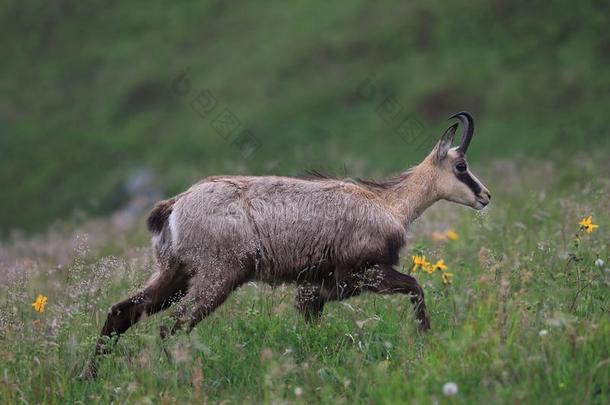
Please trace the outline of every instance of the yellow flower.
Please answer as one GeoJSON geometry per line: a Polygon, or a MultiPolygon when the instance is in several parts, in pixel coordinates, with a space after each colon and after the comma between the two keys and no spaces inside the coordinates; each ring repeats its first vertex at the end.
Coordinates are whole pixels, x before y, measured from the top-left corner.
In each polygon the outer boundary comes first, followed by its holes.
{"type": "Polygon", "coordinates": [[[413,263],[414,265],[419,266],[423,265],[426,261],[425,256],[421,255],[413,255],[412,257],[413,263]]]}
{"type": "Polygon", "coordinates": [[[419,268],[427,272],[430,272],[429,269],[431,265],[430,264],[426,259],[427,258],[423,255],[416,255],[412,256],[413,266],[412,272],[413,271],[414,272],[419,268]]]}
{"type": "Polygon", "coordinates": [[[429,274],[433,273],[437,269],[435,266],[428,262],[426,262],[422,269],[423,271],[428,273],[429,274]]]}
{"type": "Polygon", "coordinates": [[[582,219],[579,223],[580,227],[588,233],[592,233],[595,228],[598,228],[598,225],[592,223],[592,216],[588,216],[588,217],[582,219]]]}
{"type": "Polygon", "coordinates": [[[36,312],[44,312],[47,301],[48,300],[46,296],[39,294],[34,303],[32,303],[32,306],[36,312]]]}
{"type": "Polygon", "coordinates": [[[443,284],[448,285],[452,283],[453,273],[443,271],[442,274],[442,278],[443,284]]]}
{"type": "Polygon", "coordinates": [[[445,271],[449,268],[445,265],[444,260],[440,260],[434,265],[434,269],[437,270],[445,271]]]}
{"type": "Polygon", "coordinates": [[[447,238],[453,241],[455,241],[459,239],[459,235],[452,229],[448,229],[446,232],[446,234],[447,238]]]}

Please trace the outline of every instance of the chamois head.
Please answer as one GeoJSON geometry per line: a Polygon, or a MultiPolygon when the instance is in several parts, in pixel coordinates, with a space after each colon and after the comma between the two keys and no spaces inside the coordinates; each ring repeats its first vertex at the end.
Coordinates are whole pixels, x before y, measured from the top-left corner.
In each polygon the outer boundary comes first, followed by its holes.
{"type": "Polygon", "coordinates": [[[458,125],[458,122],[449,127],[424,162],[426,169],[430,170],[435,180],[436,191],[439,198],[465,205],[480,210],[489,204],[491,195],[487,188],[471,173],[466,159],[466,155],[474,130],[474,124],[471,115],[466,112],[459,112],[448,119],[458,118],[463,127],[459,146],[451,148],[458,125]]]}

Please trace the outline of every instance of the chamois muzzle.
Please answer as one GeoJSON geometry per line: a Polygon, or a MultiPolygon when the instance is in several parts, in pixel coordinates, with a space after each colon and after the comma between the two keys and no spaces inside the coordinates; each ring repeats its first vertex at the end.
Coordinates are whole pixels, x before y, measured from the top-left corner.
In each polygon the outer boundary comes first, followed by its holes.
{"type": "Polygon", "coordinates": [[[463,129],[460,139],[460,145],[458,149],[465,154],[466,154],[468,148],[471,141],[474,130],[474,124],[472,116],[467,112],[463,111],[455,114],[450,117],[449,116],[449,120],[456,118],[462,123],[463,129]]]}

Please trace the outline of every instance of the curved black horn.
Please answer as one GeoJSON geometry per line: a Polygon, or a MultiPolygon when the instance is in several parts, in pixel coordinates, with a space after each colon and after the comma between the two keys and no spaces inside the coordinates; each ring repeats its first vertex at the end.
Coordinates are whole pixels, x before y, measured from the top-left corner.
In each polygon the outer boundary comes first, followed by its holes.
{"type": "Polygon", "coordinates": [[[458,149],[465,154],[467,152],[474,130],[474,124],[472,116],[467,112],[463,111],[450,116],[449,120],[456,118],[460,121],[463,127],[462,133],[460,139],[460,145],[458,149]]]}

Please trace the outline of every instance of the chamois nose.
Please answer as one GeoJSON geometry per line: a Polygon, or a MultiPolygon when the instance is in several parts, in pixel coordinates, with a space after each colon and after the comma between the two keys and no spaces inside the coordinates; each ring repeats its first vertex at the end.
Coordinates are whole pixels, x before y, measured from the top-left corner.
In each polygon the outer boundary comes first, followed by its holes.
{"type": "Polygon", "coordinates": [[[489,204],[491,199],[491,195],[489,191],[487,190],[482,190],[477,200],[483,207],[485,207],[489,204]]]}

